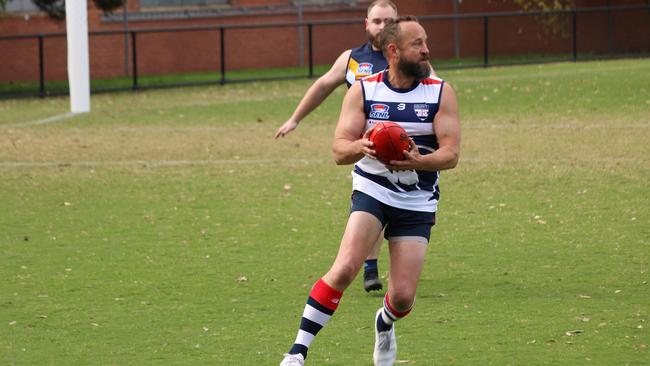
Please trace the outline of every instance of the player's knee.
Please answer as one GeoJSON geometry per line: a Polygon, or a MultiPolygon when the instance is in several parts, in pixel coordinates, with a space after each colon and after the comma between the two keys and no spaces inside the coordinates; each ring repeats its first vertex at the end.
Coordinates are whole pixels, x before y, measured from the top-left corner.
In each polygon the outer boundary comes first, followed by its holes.
{"type": "Polygon", "coordinates": [[[390,302],[393,308],[398,311],[402,312],[410,310],[413,305],[415,297],[415,292],[407,288],[397,288],[391,291],[390,298],[390,302]]]}
{"type": "Polygon", "coordinates": [[[343,263],[339,263],[329,271],[333,280],[340,286],[346,287],[353,281],[357,274],[360,269],[360,266],[350,262],[343,263]]]}

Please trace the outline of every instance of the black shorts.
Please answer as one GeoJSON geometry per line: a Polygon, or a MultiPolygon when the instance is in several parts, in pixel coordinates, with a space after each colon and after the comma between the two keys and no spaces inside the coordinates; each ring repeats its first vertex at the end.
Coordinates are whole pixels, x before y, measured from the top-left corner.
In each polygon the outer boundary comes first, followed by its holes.
{"type": "Polygon", "coordinates": [[[387,205],[364,193],[356,190],[352,193],[351,201],[352,201],[350,212],[361,211],[370,213],[377,218],[385,229],[384,236],[387,240],[393,237],[423,237],[428,242],[430,238],[431,228],[435,223],[435,212],[425,212],[406,210],[387,205]]]}

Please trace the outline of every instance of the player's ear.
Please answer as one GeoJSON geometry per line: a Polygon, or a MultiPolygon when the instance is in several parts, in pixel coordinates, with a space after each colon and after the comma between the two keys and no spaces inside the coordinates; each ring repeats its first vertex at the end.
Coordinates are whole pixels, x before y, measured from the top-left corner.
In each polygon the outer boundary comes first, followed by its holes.
{"type": "Polygon", "coordinates": [[[398,48],[396,44],[394,43],[389,43],[387,46],[388,51],[390,56],[393,56],[398,54],[398,48]]]}

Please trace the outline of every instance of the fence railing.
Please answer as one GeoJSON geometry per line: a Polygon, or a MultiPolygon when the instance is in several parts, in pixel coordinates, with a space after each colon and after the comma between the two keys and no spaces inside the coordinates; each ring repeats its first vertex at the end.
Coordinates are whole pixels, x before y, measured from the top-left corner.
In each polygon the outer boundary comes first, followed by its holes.
{"type": "MultiPolygon", "coordinates": [[[[150,28],[89,32],[90,38],[120,35],[130,39],[130,85],[108,88],[93,88],[93,92],[124,90],[136,90],[155,87],[171,87],[191,85],[214,84],[289,78],[311,78],[317,75],[314,70],[314,28],[341,25],[361,24],[359,18],[347,20],[330,20],[303,22],[285,22],[279,23],[173,27],[163,28],[150,28]],[[218,80],[182,82],[172,82],[154,85],[142,85],[140,81],[139,58],[141,54],[138,41],[144,34],[179,33],[184,32],[218,32],[219,61],[214,70],[208,70],[216,73],[217,67],[221,76],[218,80]],[[306,51],[307,66],[304,74],[289,76],[278,76],[229,79],[227,57],[231,45],[226,42],[226,34],[235,30],[267,30],[275,28],[302,28],[307,30],[306,51]]],[[[590,34],[579,33],[579,20],[587,14],[604,13],[608,14],[619,13],[632,13],[645,18],[646,29],[636,29],[641,34],[640,41],[645,43],[638,46],[633,54],[644,56],[650,55],[650,41],[646,38],[650,28],[650,5],[631,6],[599,7],[548,11],[514,12],[419,16],[420,23],[447,21],[466,22],[482,22],[482,27],[473,27],[469,39],[482,39],[482,57],[470,58],[468,62],[459,62],[440,65],[434,65],[437,69],[471,67],[487,67],[506,64],[540,63],[550,61],[547,57],[529,57],[505,62],[492,58],[495,54],[490,45],[496,40],[491,39],[491,26],[501,19],[510,18],[539,18],[553,16],[569,17],[569,29],[566,41],[570,43],[570,53],[549,59],[553,61],[576,61],[584,59],[607,57],[629,57],[630,53],[622,52],[590,53],[588,49],[583,57],[579,48],[582,40],[589,40],[590,34]],[[476,34],[479,28],[481,34],[476,34]]],[[[57,38],[65,38],[66,33],[50,33],[7,36],[0,37],[0,50],[9,42],[17,42],[27,40],[36,40],[38,45],[38,89],[29,87],[25,90],[4,90],[0,87],[0,98],[27,97],[66,94],[67,90],[48,90],[46,83],[46,71],[47,61],[45,52],[46,41],[57,38]]],[[[607,39],[613,39],[614,27],[607,27],[607,39]]],[[[23,62],[21,59],[13,62],[23,62]]]]}

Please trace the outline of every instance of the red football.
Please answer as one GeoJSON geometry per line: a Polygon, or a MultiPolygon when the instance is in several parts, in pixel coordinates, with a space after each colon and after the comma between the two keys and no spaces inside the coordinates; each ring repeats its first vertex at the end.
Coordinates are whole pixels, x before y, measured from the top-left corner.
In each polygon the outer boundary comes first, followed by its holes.
{"type": "Polygon", "coordinates": [[[406,132],[399,124],[391,122],[378,122],[369,135],[369,140],[373,142],[378,159],[385,164],[387,164],[392,160],[399,161],[404,159],[403,150],[409,150],[409,138],[406,132]]]}

